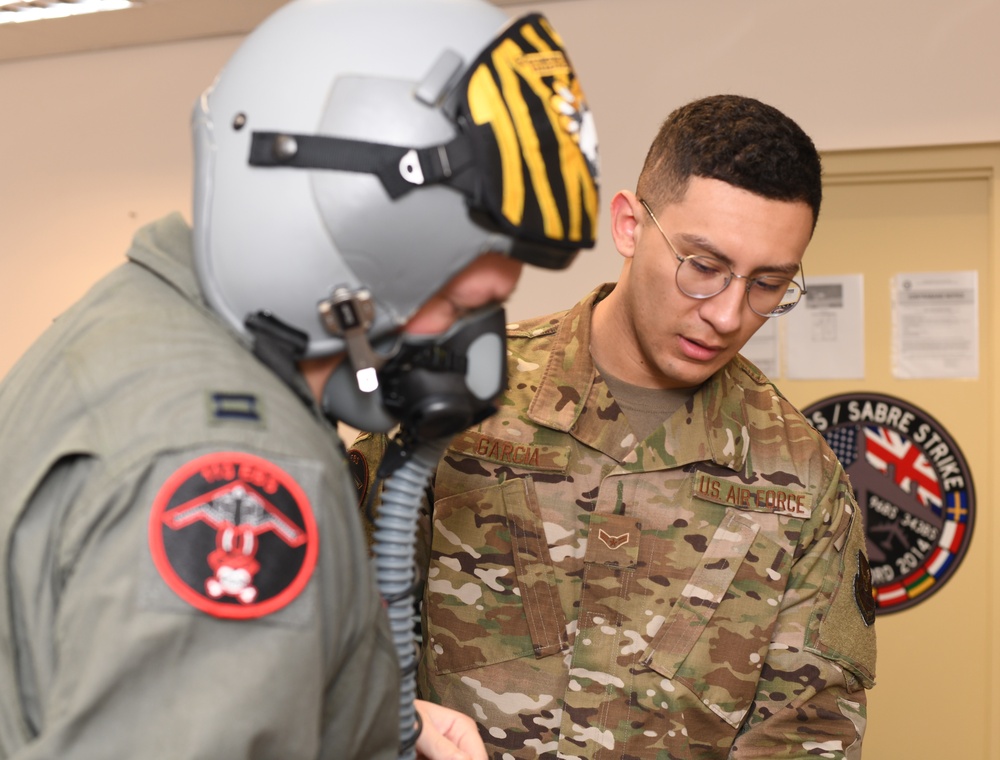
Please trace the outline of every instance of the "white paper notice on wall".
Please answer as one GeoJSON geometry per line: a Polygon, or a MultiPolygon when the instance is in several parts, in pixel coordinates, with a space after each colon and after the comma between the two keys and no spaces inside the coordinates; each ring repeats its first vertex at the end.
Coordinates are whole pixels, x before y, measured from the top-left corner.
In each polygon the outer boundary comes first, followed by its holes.
{"type": "Polygon", "coordinates": [[[901,273],[891,279],[892,313],[892,367],[894,377],[901,379],[948,378],[976,379],[979,374],[979,339],[978,276],[976,271],[901,273]]]}
{"type": "Polygon", "coordinates": [[[778,330],[780,319],[768,319],[742,348],[740,352],[744,357],[756,365],[769,379],[774,380],[779,378],[779,335],[778,330]]]}
{"type": "Polygon", "coordinates": [[[864,379],[864,343],[863,274],[832,276],[810,276],[806,286],[808,291],[796,308],[785,317],[785,365],[788,378],[801,380],[824,379],[864,379]]]}

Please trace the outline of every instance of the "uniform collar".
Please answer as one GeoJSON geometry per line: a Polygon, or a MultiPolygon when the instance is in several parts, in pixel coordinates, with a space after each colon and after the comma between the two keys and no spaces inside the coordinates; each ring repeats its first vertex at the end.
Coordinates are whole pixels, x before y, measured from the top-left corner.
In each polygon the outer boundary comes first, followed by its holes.
{"type": "Polygon", "coordinates": [[[636,441],[626,420],[597,372],[590,354],[592,308],[614,289],[614,283],[601,285],[563,315],[558,324],[541,382],[528,409],[528,417],[537,424],[568,433],[585,445],[595,448],[619,462],[624,469],[645,471],[679,467],[706,460],[739,472],[749,467],[749,427],[746,404],[749,375],[756,371],[740,357],[736,357],[699,388],[690,400],[644,441],[636,441]]]}
{"type": "Polygon", "coordinates": [[[195,273],[192,230],[181,215],[175,212],[138,230],[126,258],[158,276],[181,294],[189,302],[218,324],[238,342],[253,353],[256,357],[289,386],[294,393],[319,417],[323,416],[297,364],[298,356],[284,354],[285,345],[279,340],[265,342],[260,338],[255,342],[231,329],[207,304],[195,273]]]}
{"type": "Polygon", "coordinates": [[[127,255],[129,259],[156,274],[184,295],[186,299],[204,307],[205,302],[194,271],[192,231],[180,213],[174,212],[168,216],[144,226],[137,231],[127,255]]]}

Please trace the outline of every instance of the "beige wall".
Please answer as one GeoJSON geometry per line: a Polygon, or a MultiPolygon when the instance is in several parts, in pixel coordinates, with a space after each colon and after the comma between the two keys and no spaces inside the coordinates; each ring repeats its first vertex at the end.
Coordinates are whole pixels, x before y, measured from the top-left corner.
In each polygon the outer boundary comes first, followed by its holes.
{"type": "Polygon", "coordinates": [[[232,38],[0,64],[0,299],[0,313],[5,325],[0,342],[0,372],[4,372],[56,314],[81,295],[92,281],[121,261],[135,228],[172,210],[182,210],[190,220],[190,144],[187,121],[193,102],[239,43],[232,38]]]}
{"type": "MultiPolygon", "coordinates": [[[[597,117],[601,143],[605,208],[614,190],[632,185],[649,141],[668,110],[694,97],[724,91],[753,95],[780,107],[798,120],[826,153],[862,148],[1000,142],[1000,103],[994,79],[1000,68],[1000,46],[994,43],[1000,15],[998,0],[835,2],[700,0],[565,0],[510,7],[511,14],[541,8],[565,38],[597,117]]],[[[190,217],[188,114],[192,103],[240,41],[232,37],[0,64],[0,375],[47,325],[105,271],[119,263],[135,227],[176,208],[190,217]]],[[[868,758],[938,760],[940,745],[918,741],[930,729],[953,738],[950,756],[981,760],[1000,758],[1000,617],[995,602],[1000,583],[995,553],[1000,547],[996,526],[987,519],[977,530],[973,555],[937,604],[890,616],[880,627],[884,669],[874,696],[868,758]],[[973,609],[980,631],[965,636],[957,653],[944,635],[927,646],[911,632],[960,609],[973,609]],[[918,736],[903,743],[905,754],[893,750],[900,736],[918,736]]],[[[512,319],[569,305],[598,281],[616,278],[620,263],[607,234],[605,214],[598,249],[582,255],[569,273],[527,273],[508,310],[512,319]]],[[[990,415],[997,406],[995,357],[988,352],[996,336],[995,315],[984,310],[983,364],[990,415]]],[[[990,246],[981,281],[981,298],[996,300],[997,216],[994,182],[990,246]]],[[[994,417],[977,455],[977,469],[989,472],[1000,430],[994,417]]],[[[817,245],[809,271],[840,274],[843,263],[817,245]]],[[[792,388],[795,402],[805,405],[822,395],[817,387],[792,388]]],[[[908,397],[909,388],[888,390],[874,373],[867,389],[908,397]]],[[[887,342],[886,325],[868,324],[870,341],[887,342]]],[[[887,270],[908,268],[903,254],[888,253],[887,270]]],[[[980,510],[991,510],[990,494],[980,490],[980,510]]]]}
{"type": "Polygon", "coordinates": [[[997,307],[1000,285],[994,266],[1000,245],[1000,142],[973,146],[833,152],[825,154],[826,186],[822,219],[809,250],[807,276],[863,274],[865,326],[863,380],[778,380],[779,385],[791,401],[803,408],[835,394],[885,393],[927,412],[952,436],[969,467],[976,497],[973,538],[957,571],[938,589],[911,608],[878,617],[878,685],[870,695],[867,757],[882,760],[990,759],[1000,758],[1000,667],[998,637],[1000,630],[1000,564],[996,557],[1000,534],[993,496],[998,484],[994,471],[1000,432],[1000,416],[996,412],[999,351],[995,349],[1000,317],[997,307]],[[901,272],[977,271],[979,280],[979,376],[949,380],[928,378],[898,379],[892,371],[890,279],[901,272]],[[926,732],[925,726],[947,727],[926,732]]]}

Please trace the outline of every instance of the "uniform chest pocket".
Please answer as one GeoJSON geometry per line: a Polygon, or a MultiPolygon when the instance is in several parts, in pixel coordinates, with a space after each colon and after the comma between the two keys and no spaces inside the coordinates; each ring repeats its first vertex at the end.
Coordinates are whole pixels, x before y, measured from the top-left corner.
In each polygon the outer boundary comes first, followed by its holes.
{"type": "Polygon", "coordinates": [[[738,726],[752,703],[780,607],[788,556],[783,549],[760,532],[760,525],[744,513],[729,510],[708,543],[698,564],[642,656],[642,663],[667,678],[680,682],[697,695],[702,703],[733,726],[738,726]]]}
{"type": "Polygon", "coordinates": [[[451,673],[529,656],[542,657],[564,650],[568,646],[565,619],[557,592],[555,576],[531,480],[518,477],[500,485],[461,493],[438,501],[434,506],[432,548],[425,603],[429,653],[436,673],[451,673]]]}

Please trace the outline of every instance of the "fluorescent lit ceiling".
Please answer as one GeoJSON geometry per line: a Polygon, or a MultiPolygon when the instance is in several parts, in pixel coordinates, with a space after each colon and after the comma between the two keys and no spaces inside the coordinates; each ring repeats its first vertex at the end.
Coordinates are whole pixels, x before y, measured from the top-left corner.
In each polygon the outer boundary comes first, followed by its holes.
{"type": "Polygon", "coordinates": [[[21,23],[67,17],[104,11],[123,10],[135,4],[129,0],[0,0],[0,24],[13,23],[21,23]]]}

